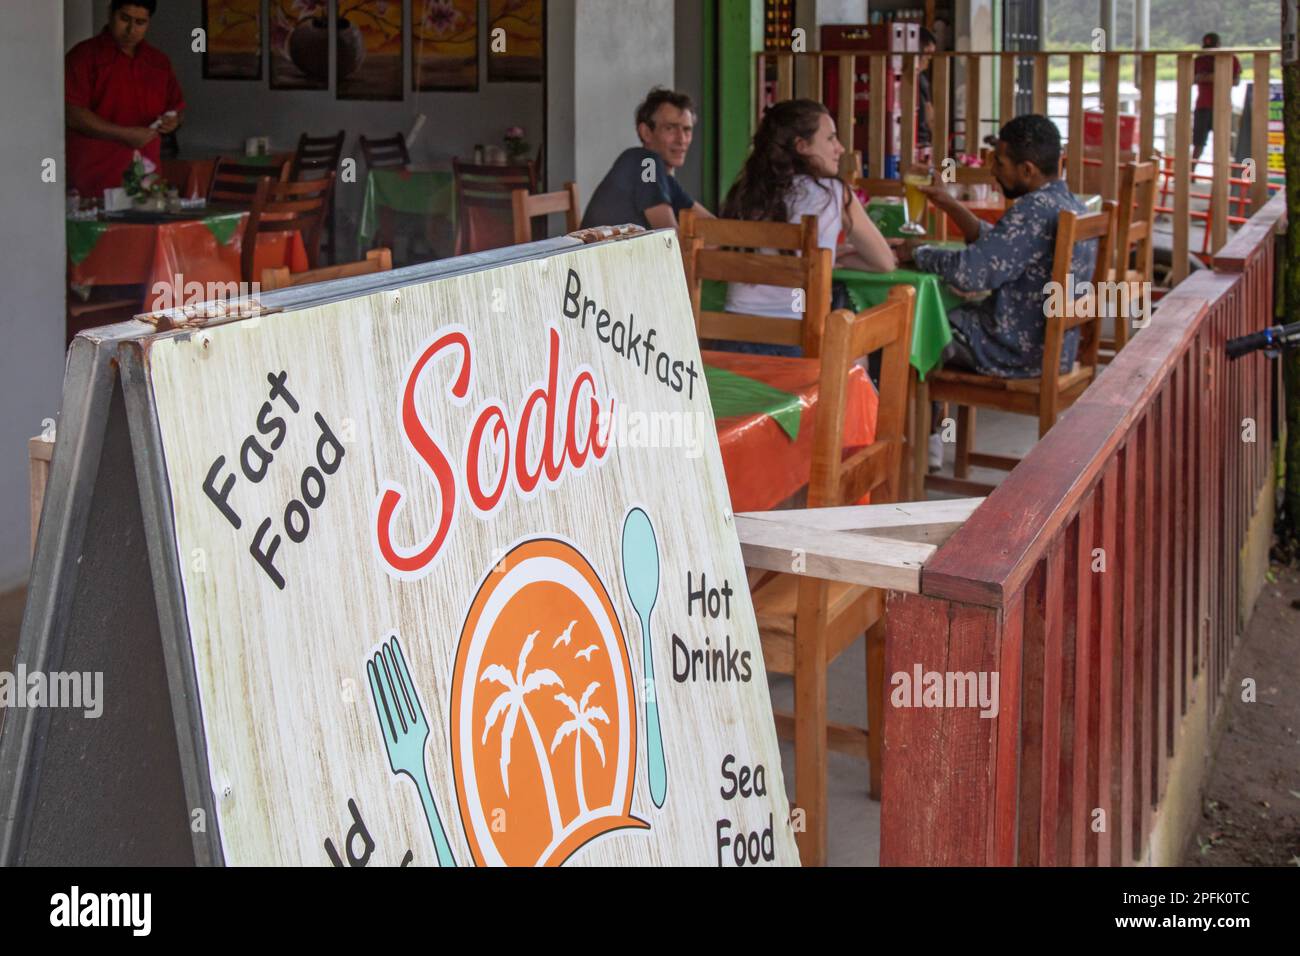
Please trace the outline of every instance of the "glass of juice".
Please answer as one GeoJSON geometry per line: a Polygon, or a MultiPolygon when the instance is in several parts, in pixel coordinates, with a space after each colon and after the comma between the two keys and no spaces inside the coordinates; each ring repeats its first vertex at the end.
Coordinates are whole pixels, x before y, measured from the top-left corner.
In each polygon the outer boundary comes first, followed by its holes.
{"type": "Polygon", "coordinates": [[[926,197],[918,188],[932,185],[934,171],[919,167],[914,167],[906,172],[903,177],[905,196],[904,208],[905,222],[900,228],[901,232],[908,235],[923,236],[927,233],[921,221],[926,205],[926,197]]]}

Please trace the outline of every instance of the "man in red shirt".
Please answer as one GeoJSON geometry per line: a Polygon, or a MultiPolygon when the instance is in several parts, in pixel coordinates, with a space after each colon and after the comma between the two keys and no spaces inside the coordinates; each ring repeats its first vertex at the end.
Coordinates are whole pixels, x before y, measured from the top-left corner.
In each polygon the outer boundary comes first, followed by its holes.
{"type": "Polygon", "coordinates": [[[104,189],[119,187],[136,151],[156,165],[160,162],[160,136],[176,129],[182,123],[184,104],[182,93],[167,56],[144,41],[157,0],[113,0],[108,24],[98,36],[75,45],[65,58],[66,151],[70,185],[82,194],[99,197],[104,189]]]}
{"type": "MultiPolygon", "coordinates": [[[[1193,159],[1199,159],[1204,151],[1213,124],[1214,82],[1214,66],[1216,57],[1211,55],[1197,56],[1194,62],[1194,77],[1198,91],[1194,112],[1193,135],[1193,159]]],[[[1220,36],[1216,33],[1208,33],[1203,38],[1202,49],[1216,49],[1220,47],[1220,36]]],[[[1235,87],[1239,81],[1242,68],[1239,59],[1234,54],[1232,58],[1233,66],[1233,76],[1232,85],[1235,87]]]]}

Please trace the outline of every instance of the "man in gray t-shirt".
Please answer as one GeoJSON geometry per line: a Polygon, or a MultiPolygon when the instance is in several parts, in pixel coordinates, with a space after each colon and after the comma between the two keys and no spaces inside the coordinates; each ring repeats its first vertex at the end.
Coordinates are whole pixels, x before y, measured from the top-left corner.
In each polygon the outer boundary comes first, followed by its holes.
{"type": "Polygon", "coordinates": [[[712,218],[712,214],[690,196],[677,180],[673,172],[684,164],[693,134],[694,110],[690,96],[655,87],[636,111],[637,131],[643,146],[626,149],[618,158],[591,197],[582,220],[582,228],[634,224],[647,228],[676,228],[678,214],[692,208],[699,215],[712,218]]]}

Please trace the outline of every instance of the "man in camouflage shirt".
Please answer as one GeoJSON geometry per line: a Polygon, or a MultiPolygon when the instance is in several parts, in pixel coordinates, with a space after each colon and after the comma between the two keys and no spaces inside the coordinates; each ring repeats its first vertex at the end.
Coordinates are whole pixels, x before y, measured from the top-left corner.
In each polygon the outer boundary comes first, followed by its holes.
{"type": "MultiPolygon", "coordinates": [[[[987,375],[1012,378],[1041,376],[1046,324],[1044,304],[1049,295],[1045,288],[1051,281],[1059,212],[1066,210],[1082,215],[1087,212],[1059,176],[1061,142],[1055,123],[1040,115],[1023,115],[1002,127],[991,169],[1008,201],[1015,200],[995,226],[980,221],[940,184],[923,189],[936,208],[947,213],[962,231],[968,246],[957,251],[921,246],[913,252],[918,269],[934,273],[961,293],[991,292],[985,299],[960,306],[948,313],[954,339],[944,356],[946,367],[964,368],[987,375]]],[[[1096,255],[1096,240],[1076,245],[1071,267],[1080,291],[1092,278],[1096,255]]],[[[1067,332],[1062,349],[1061,372],[1068,372],[1075,360],[1080,330],[1067,332]]]]}

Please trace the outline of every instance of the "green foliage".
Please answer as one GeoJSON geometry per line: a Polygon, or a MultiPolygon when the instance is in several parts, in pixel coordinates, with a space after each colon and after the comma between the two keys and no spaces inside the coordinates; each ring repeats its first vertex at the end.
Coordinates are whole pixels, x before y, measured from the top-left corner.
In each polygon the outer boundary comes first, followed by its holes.
{"type": "MultiPolygon", "coordinates": [[[[1281,2],[1276,0],[1150,0],[1150,49],[1189,49],[1199,47],[1201,38],[1205,32],[1218,32],[1225,47],[1277,46],[1280,42],[1281,2]]],[[[1098,27],[1100,3],[1096,0],[1044,0],[1047,9],[1048,49],[1090,49],[1093,28],[1098,27]]],[[[1110,49],[1131,49],[1133,45],[1132,12],[1134,0],[1116,0],[1117,37],[1110,38],[1110,49]]]]}

